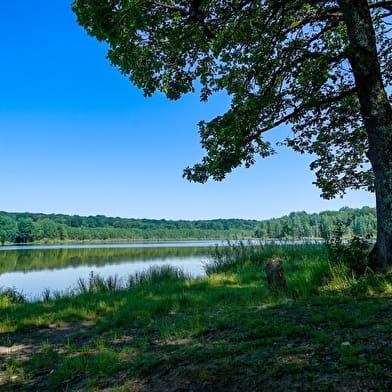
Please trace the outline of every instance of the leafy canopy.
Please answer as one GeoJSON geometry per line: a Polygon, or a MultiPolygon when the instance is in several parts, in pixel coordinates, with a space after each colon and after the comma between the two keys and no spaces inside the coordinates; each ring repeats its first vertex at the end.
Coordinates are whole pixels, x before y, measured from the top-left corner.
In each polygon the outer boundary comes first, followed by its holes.
{"type": "MultiPolygon", "coordinates": [[[[178,99],[183,94],[195,91],[196,82],[201,85],[201,100],[206,101],[215,92],[223,90],[231,96],[231,106],[227,112],[207,122],[199,122],[201,145],[207,152],[201,162],[184,170],[184,176],[193,181],[204,182],[211,178],[221,180],[234,168],[244,164],[248,167],[254,163],[257,156],[265,157],[274,153],[273,148],[262,138],[265,132],[284,123],[291,126],[292,134],[284,143],[301,153],[308,152],[316,156],[310,167],[316,172],[316,184],[321,188],[323,197],[330,198],[343,193],[348,188],[373,190],[373,175],[366,156],[367,139],[360,113],[354,78],[348,60],[348,38],[337,1],[297,0],[204,0],[75,0],[73,6],[79,21],[89,34],[109,44],[108,59],[149,97],[156,91],[164,92],[169,99],[178,99]]],[[[369,2],[376,34],[379,56],[385,86],[390,88],[392,76],[392,44],[388,37],[392,7],[390,1],[369,2]]]]}

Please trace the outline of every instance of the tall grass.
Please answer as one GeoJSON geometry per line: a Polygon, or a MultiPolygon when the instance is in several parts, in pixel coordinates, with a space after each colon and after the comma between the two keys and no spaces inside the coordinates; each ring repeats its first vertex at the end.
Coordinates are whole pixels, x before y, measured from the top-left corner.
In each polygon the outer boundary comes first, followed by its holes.
{"type": "Polygon", "coordinates": [[[210,261],[204,266],[206,274],[210,277],[215,274],[235,273],[244,276],[251,274],[260,274],[260,285],[265,284],[265,279],[264,264],[266,259],[271,258],[282,258],[288,287],[287,295],[294,297],[305,295],[310,295],[318,293],[321,285],[328,280],[329,272],[329,267],[326,250],[324,246],[320,244],[295,244],[285,245],[269,244],[265,245],[240,242],[240,243],[229,243],[227,247],[216,247],[211,255],[210,261]]]}
{"type": "Polygon", "coordinates": [[[209,262],[204,265],[204,269],[208,277],[213,274],[229,272],[235,272],[243,268],[246,264],[259,265],[262,261],[260,255],[265,246],[261,245],[253,245],[250,243],[238,242],[240,243],[229,243],[225,246],[216,246],[211,253],[209,262]]]}
{"type": "Polygon", "coordinates": [[[216,273],[233,272],[238,271],[245,267],[250,265],[257,266],[262,266],[267,258],[278,257],[290,263],[297,262],[308,262],[316,259],[325,261],[327,257],[327,253],[324,246],[320,244],[291,244],[287,245],[273,244],[255,244],[251,242],[247,242],[231,243],[224,247],[216,246],[211,253],[209,262],[205,264],[204,268],[207,276],[216,273]]]}
{"type": "Polygon", "coordinates": [[[173,282],[183,281],[191,279],[191,276],[185,273],[182,269],[168,265],[163,265],[161,266],[151,266],[146,270],[132,274],[126,279],[121,279],[116,275],[105,278],[98,274],[90,273],[88,280],[80,278],[78,279],[76,293],[92,293],[125,290],[135,287],[145,287],[154,285],[158,285],[164,282],[166,283],[173,282]]]}
{"type": "Polygon", "coordinates": [[[117,275],[111,276],[107,278],[102,277],[98,274],[91,272],[89,276],[88,280],[86,280],[79,278],[77,282],[77,292],[82,293],[102,292],[119,290],[125,288],[121,279],[117,275]]]}
{"type": "Polygon", "coordinates": [[[211,328],[210,317],[214,318],[220,315],[213,327],[223,329],[238,321],[234,316],[236,312],[256,306],[277,304],[288,298],[296,298],[322,295],[392,294],[392,274],[382,275],[370,274],[364,277],[355,277],[347,267],[329,263],[326,250],[323,245],[308,244],[300,245],[254,245],[244,243],[216,248],[211,256],[210,263],[205,266],[207,277],[193,280],[180,269],[168,265],[153,267],[122,280],[117,277],[104,278],[93,274],[86,280],[79,280],[78,288],[61,296],[53,297],[52,293],[46,292],[43,303],[34,303],[20,304],[14,302],[23,301],[15,292],[0,293],[0,301],[4,301],[5,306],[0,306],[0,332],[30,329],[34,326],[45,327],[50,324],[58,324],[86,320],[93,320],[98,323],[100,332],[120,328],[146,328],[146,334],[160,334],[169,338],[173,336],[180,338],[201,333],[211,328]],[[271,257],[278,257],[282,259],[288,288],[277,293],[268,290],[264,265],[265,260],[271,257]]]}
{"type": "Polygon", "coordinates": [[[147,270],[130,275],[128,279],[127,286],[128,288],[137,286],[141,287],[161,284],[162,283],[183,281],[191,279],[191,275],[184,272],[181,268],[168,265],[163,265],[161,266],[150,266],[147,270]]]}
{"type": "Polygon", "coordinates": [[[5,307],[14,304],[18,304],[25,303],[26,299],[24,295],[15,288],[0,288],[0,305],[5,307]]]}
{"type": "MultiPolygon", "coordinates": [[[[79,279],[76,288],[63,293],[45,290],[42,296],[43,302],[60,299],[66,297],[74,297],[80,294],[108,293],[135,289],[154,288],[170,296],[181,286],[185,283],[190,287],[201,289],[208,291],[210,287],[226,287],[229,291],[236,286],[244,291],[246,287],[256,290],[259,298],[265,296],[266,302],[272,298],[268,292],[264,263],[267,258],[282,258],[287,284],[287,290],[277,293],[278,296],[296,298],[303,296],[331,293],[345,293],[365,291],[366,282],[370,282],[369,277],[366,281],[353,276],[352,271],[343,265],[329,262],[327,249],[324,245],[311,243],[283,245],[279,244],[255,244],[251,242],[227,243],[227,246],[218,246],[211,250],[211,254],[208,262],[204,266],[207,278],[192,282],[192,278],[181,269],[170,265],[152,266],[144,271],[136,273],[122,280],[116,275],[105,278],[97,274],[91,273],[88,279],[79,279]]],[[[6,306],[26,301],[23,295],[14,289],[0,289],[0,303],[6,306]]],[[[392,290],[392,278],[388,280],[372,284],[373,290],[392,290]]],[[[190,299],[183,297],[185,302],[190,299]]]]}

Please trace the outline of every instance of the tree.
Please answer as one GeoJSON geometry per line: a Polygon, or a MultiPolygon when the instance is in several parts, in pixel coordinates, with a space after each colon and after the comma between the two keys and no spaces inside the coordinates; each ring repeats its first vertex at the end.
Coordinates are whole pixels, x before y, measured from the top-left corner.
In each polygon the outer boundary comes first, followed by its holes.
{"type": "Polygon", "coordinates": [[[3,245],[7,242],[14,242],[15,238],[17,234],[17,228],[16,221],[14,220],[10,217],[6,215],[2,214],[0,214],[0,241],[1,245],[3,245]]]}
{"type": "Polygon", "coordinates": [[[41,234],[41,238],[38,239],[55,239],[59,237],[58,228],[58,227],[54,221],[48,218],[44,218],[37,222],[37,226],[36,231],[39,231],[41,234]]]}
{"type": "Polygon", "coordinates": [[[18,230],[16,241],[22,243],[26,243],[31,242],[34,240],[35,234],[35,228],[34,221],[30,218],[21,218],[18,222],[17,224],[18,230]]]}
{"type": "Polygon", "coordinates": [[[347,188],[375,190],[377,210],[377,243],[370,256],[371,267],[381,270],[392,264],[392,117],[391,98],[387,93],[392,81],[392,45],[390,37],[392,1],[340,0],[189,0],[74,0],[73,7],[79,22],[92,36],[109,44],[108,59],[149,97],[156,91],[164,92],[169,99],[176,99],[200,86],[201,100],[207,101],[210,95],[222,89],[231,96],[231,106],[227,112],[209,121],[199,123],[202,147],[207,151],[201,162],[185,169],[184,176],[192,181],[205,182],[210,178],[221,180],[233,169],[243,164],[247,167],[255,163],[256,157],[267,157],[275,152],[263,138],[264,133],[282,124],[290,125],[293,133],[284,143],[301,153],[309,152],[317,156],[310,166],[316,173],[316,183],[321,189],[323,197],[330,198],[343,194],[347,188]]]}

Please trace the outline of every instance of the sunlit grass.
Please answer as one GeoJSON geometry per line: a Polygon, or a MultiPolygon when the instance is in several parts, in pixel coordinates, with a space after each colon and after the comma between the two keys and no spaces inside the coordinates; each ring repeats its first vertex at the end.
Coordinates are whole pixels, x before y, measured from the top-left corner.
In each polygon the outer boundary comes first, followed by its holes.
{"type": "MultiPolygon", "coordinates": [[[[114,277],[107,279],[91,274],[89,281],[81,281],[78,291],[54,298],[47,293],[40,302],[29,303],[12,290],[0,294],[0,331],[5,336],[14,336],[41,328],[89,324],[89,332],[73,342],[63,342],[61,350],[44,342],[36,353],[23,362],[11,358],[1,367],[9,384],[19,386],[45,373],[47,390],[73,390],[71,384],[78,385],[79,390],[96,390],[96,385],[124,371],[132,380],[151,374],[170,358],[171,364],[182,363],[202,364],[211,361],[219,365],[219,373],[222,377],[245,367],[264,377],[279,378],[282,372],[300,376],[307,371],[309,364],[301,352],[332,344],[332,353],[340,366],[350,369],[364,363],[361,337],[354,334],[353,328],[372,327],[389,305],[376,297],[392,294],[392,274],[368,274],[359,278],[341,264],[329,264],[324,247],[320,245],[254,246],[241,245],[217,249],[206,267],[208,274],[205,278],[192,279],[177,268],[168,267],[152,268],[122,281],[114,277]],[[287,282],[287,289],[271,293],[267,287],[264,263],[269,256],[282,258],[287,282]],[[365,301],[357,302],[358,296],[375,296],[365,301]],[[271,358],[276,349],[280,353],[273,358],[278,364],[271,365],[271,358]],[[336,328],[347,329],[344,333],[331,334],[336,328]],[[300,338],[307,342],[305,346],[295,345],[300,338]],[[341,344],[347,341],[353,345],[345,348],[341,344]],[[129,339],[122,342],[122,337],[129,339]]],[[[194,377],[203,382],[216,376],[213,369],[204,367],[194,377]]],[[[378,332],[392,333],[392,323],[376,327],[378,332]]]]}
{"type": "Polygon", "coordinates": [[[328,266],[323,248],[317,245],[269,246],[250,246],[240,244],[216,250],[206,268],[208,277],[193,280],[180,269],[168,266],[154,267],[130,277],[124,281],[114,277],[104,278],[92,274],[87,281],[79,280],[79,288],[72,293],[53,299],[48,292],[44,293],[42,302],[30,303],[20,303],[24,299],[16,293],[4,292],[0,297],[4,304],[0,310],[0,331],[25,330],[36,326],[43,327],[49,324],[102,319],[100,328],[106,329],[127,324],[139,326],[157,316],[170,313],[187,313],[213,312],[246,306],[255,306],[261,303],[275,302],[284,299],[315,294],[327,273],[328,266]],[[281,257],[284,261],[288,290],[284,292],[271,294],[268,290],[265,280],[264,260],[269,257],[281,257]]]}
{"type": "MultiPolygon", "coordinates": [[[[308,244],[283,246],[279,245],[254,245],[239,244],[215,249],[206,267],[207,277],[193,280],[180,269],[168,266],[154,267],[123,280],[114,277],[104,278],[92,274],[87,281],[79,280],[79,288],[73,292],[53,299],[49,293],[44,293],[42,302],[25,303],[22,295],[10,289],[0,294],[0,331],[5,332],[32,328],[86,320],[94,320],[100,330],[108,330],[113,327],[152,325],[151,320],[167,315],[185,314],[190,315],[207,313],[212,314],[232,309],[278,303],[288,298],[294,299],[320,295],[392,293],[392,275],[379,275],[369,274],[363,278],[354,277],[346,266],[328,263],[325,248],[321,245],[308,244]],[[265,259],[276,256],[283,260],[288,289],[273,294],[268,290],[264,268],[265,259]]],[[[180,323],[190,334],[193,328],[182,320],[180,323]]],[[[173,333],[179,334],[178,325],[173,323],[173,333]]],[[[196,324],[195,330],[200,331],[200,325],[196,324]]]]}

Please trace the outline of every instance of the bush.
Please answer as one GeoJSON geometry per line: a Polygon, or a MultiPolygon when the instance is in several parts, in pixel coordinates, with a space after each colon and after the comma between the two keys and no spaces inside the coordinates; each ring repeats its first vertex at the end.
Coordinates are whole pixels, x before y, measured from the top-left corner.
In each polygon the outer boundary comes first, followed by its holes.
{"type": "Polygon", "coordinates": [[[0,288],[0,299],[2,303],[9,304],[17,304],[26,302],[26,299],[23,294],[18,291],[14,288],[0,288]]]}
{"type": "Polygon", "coordinates": [[[350,222],[339,222],[331,234],[327,235],[325,239],[325,244],[327,249],[329,261],[335,265],[343,265],[349,268],[354,274],[363,275],[366,271],[368,267],[368,256],[370,251],[371,245],[369,241],[370,236],[364,237],[355,236],[349,240],[345,241],[344,242],[343,237],[350,222]]]}

